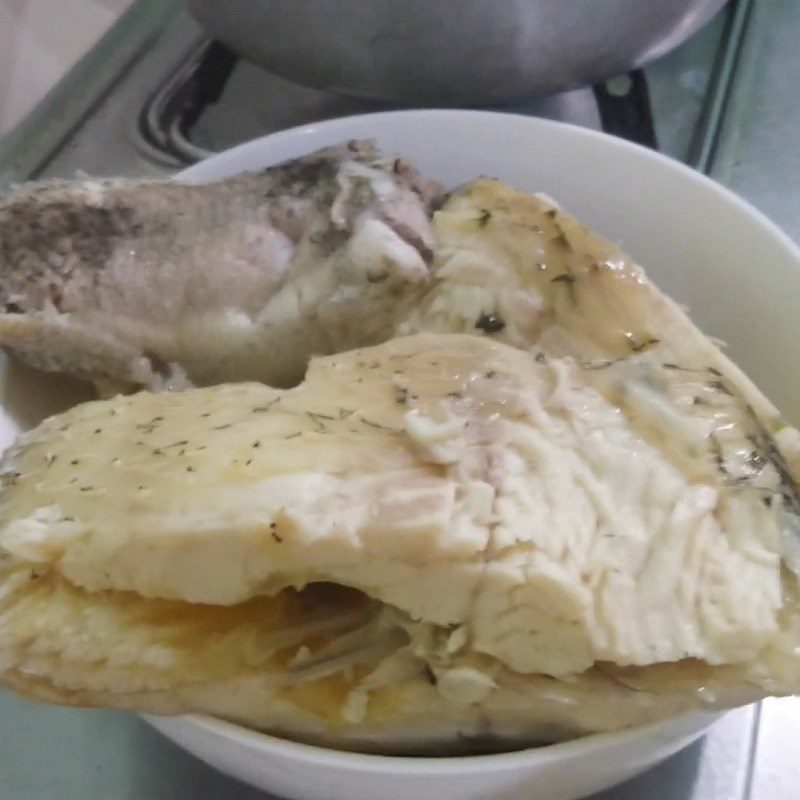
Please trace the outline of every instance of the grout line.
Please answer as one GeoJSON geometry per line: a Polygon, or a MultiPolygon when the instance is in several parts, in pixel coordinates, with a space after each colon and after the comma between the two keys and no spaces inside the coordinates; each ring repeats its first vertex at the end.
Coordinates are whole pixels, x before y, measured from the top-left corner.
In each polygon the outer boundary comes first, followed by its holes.
{"type": "Polygon", "coordinates": [[[755,714],[747,757],[747,773],[742,800],[752,800],[752,794],[757,753],[762,709],[762,705],[760,701],[755,708],[755,714]]]}
{"type": "Polygon", "coordinates": [[[753,0],[737,0],[730,11],[723,35],[723,47],[715,61],[711,78],[710,101],[703,110],[697,136],[693,138],[688,150],[686,160],[689,165],[706,174],[710,174],[717,148],[720,133],[740,61],[740,57],[753,6],[753,0]]]}

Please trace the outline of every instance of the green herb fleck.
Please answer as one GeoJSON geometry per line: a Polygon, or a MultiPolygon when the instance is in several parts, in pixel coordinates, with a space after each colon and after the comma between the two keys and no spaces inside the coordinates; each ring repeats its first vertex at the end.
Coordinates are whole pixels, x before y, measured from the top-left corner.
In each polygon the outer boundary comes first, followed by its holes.
{"type": "Polygon", "coordinates": [[[475,328],[482,330],[487,334],[496,333],[503,330],[505,328],[506,324],[505,320],[499,315],[494,313],[482,313],[477,320],[475,324],[475,328]]]}

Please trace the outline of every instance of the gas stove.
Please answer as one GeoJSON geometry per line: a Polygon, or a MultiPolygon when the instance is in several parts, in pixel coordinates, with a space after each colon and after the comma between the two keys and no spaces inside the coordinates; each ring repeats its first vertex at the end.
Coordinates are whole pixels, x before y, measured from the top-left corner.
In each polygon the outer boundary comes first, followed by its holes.
{"type": "MultiPolygon", "coordinates": [[[[0,183],[80,175],[164,176],[211,154],[269,132],[326,118],[397,107],[384,103],[336,96],[292,84],[242,60],[217,42],[210,41],[177,1],[139,0],[28,118],[0,142],[0,183]]],[[[737,0],[688,43],[654,64],[607,82],[497,110],[554,118],[619,135],[672,156],[730,186],[800,240],[800,47],[800,2],[796,0],[737,0]]],[[[166,742],[134,716],[110,711],[84,712],[35,706],[0,693],[0,768],[4,800],[57,797],[61,800],[108,797],[166,800],[199,796],[213,800],[254,800],[264,795],[221,776],[166,742]]],[[[796,739],[800,738],[800,699],[771,700],[726,714],[702,740],[652,770],[593,800],[795,800],[800,784],[796,739]]]]}
{"type": "MultiPolygon", "coordinates": [[[[342,97],[293,84],[235,56],[225,45],[209,40],[179,7],[165,10],[164,5],[141,1],[64,83],[0,148],[0,181],[73,174],[75,169],[102,174],[153,174],[170,171],[247,140],[274,131],[327,118],[398,107],[385,102],[342,97]],[[120,52],[120,44],[132,53],[120,52]]],[[[496,109],[551,118],[606,131],[661,150],[705,170],[720,129],[720,111],[730,91],[736,57],[743,40],[751,3],[742,1],[728,9],[683,47],[645,71],[637,70],[597,86],[580,88],[563,94],[496,109]]]]}

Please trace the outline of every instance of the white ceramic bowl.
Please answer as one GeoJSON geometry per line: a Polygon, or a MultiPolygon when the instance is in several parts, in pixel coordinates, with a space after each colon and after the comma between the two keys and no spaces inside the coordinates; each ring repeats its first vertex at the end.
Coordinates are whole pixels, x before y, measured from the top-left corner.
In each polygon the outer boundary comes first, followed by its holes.
{"type": "Polygon", "coordinates": [[[438,758],[393,757],[341,752],[284,740],[205,716],[170,717],[147,717],[149,722],[169,738],[210,765],[273,794],[293,800],[572,800],[621,782],[673,754],[698,738],[717,717],[708,713],[647,725],[619,733],[594,735],[559,744],[496,755],[438,758]]]}
{"type": "MultiPolygon", "coordinates": [[[[768,220],[728,191],[678,163],[634,145],[584,129],[527,117],[471,111],[404,111],[339,119],[274,134],[223,153],[182,173],[182,179],[200,182],[262,167],[350,138],[373,137],[388,152],[403,153],[427,174],[453,186],[482,174],[494,176],[525,190],[544,191],[597,230],[622,242],[664,290],[691,306],[693,316],[706,331],[728,342],[733,356],[791,419],[798,423],[799,371],[784,366],[800,364],[800,251],[768,220]]],[[[457,758],[417,759],[350,754],[293,743],[204,717],[152,718],[151,723],[176,742],[223,771],[282,796],[306,800],[489,800],[566,800],[613,785],[673,753],[700,735],[714,716],[698,715],[613,734],[593,736],[562,744],[501,755],[457,758]]]]}

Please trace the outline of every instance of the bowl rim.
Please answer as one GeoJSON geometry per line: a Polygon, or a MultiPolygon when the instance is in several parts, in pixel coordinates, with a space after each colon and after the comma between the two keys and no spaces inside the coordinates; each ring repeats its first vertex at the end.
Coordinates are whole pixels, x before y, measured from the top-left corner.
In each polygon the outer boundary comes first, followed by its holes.
{"type": "MultiPolygon", "coordinates": [[[[321,129],[333,132],[342,131],[338,141],[354,138],[352,133],[346,133],[349,126],[374,121],[414,119],[420,121],[485,121],[528,126],[532,128],[550,128],[587,141],[603,141],[603,147],[610,147],[658,163],[662,167],[709,191],[719,199],[735,207],[758,224],[787,250],[790,257],[800,266],[800,245],[769,217],[749,202],[716,180],[671,156],[608,133],[567,122],[505,111],[453,108],[413,108],[355,114],[312,122],[266,134],[223,150],[174,174],[172,180],[201,183],[210,179],[203,176],[209,166],[237,159],[241,154],[267,147],[274,142],[282,143],[313,136],[321,129]]],[[[258,170],[281,162],[269,160],[260,161],[258,170]]],[[[226,171],[224,175],[240,174],[248,170],[226,171]]],[[[219,180],[215,175],[209,180],[219,180]]],[[[315,143],[315,147],[327,146],[315,143]]]]}
{"type": "MultiPolygon", "coordinates": [[[[322,131],[331,133],[327,140],[345,140],[354,137],[352,127],[378,122],[414,120],[417,124],[429,121],[462,123],[483,122],[552,129],[588,142],[617,150],[654,163],[740,212],[784,250],[789,261],[800,268],[800,246],[770,218],[732,190],[676,159],[646,147],[606,133],[566,122],[501,111],[463,109],[432,108],[428,109],[407,109],[357,114],[314,122],[267,134],[227,149],[175,174],[174,180],[199,183],[245,172],[248,168],[228,170],[226,162],[238,162],[276,143],[280,145],[312,138],[322,131]],[[208,176],[208,167],[222,168],[208,176]]],[[[455,756],[397,756],[345,751],[286,739],[207,715],[192,714],[170,719],[170,723],[177,723],[197,728],[210,735],[220,736],[254,750],[269,750],[271,754],[294,760],[357,770],[369,769],[388,773],[399,767],[434,775],[450,772],[455,766],[461,771],[474,772],[504,768],[536,758],[552,760],[590,753],[611,745],[623,746],[649,735],[658,737],[660,731],[674,727],[677,731],[666,734],[664,741],[690,738],[701,733],[727,711],[700,711],[656,721],[618,731],[591,734],[559,743],[494,754],[455,756]]],[[[257,158],[257,170],[280,162],[276,160],[257,158]]],[[[161,727],[157,717],[144,715],[151,724],[161,727]]],[[[311,147],[323,147],[323,143],[315,141],[311,147]]],[[[369,139],[369,132],[356,134],[369,139]]],[[[380,141],[380,130],[373,135],[380,141]]]]}
{"type": "Polygon", "coordinates": [[[547,762],[582,756],[612,746],[619,748],[648,736],[654,736],[660,744],[699,737],[710,726],[731,709],[720,711],[697,712],[666,718],[616,731],[594,733],[561,742],[498,753],[455,756],[410,756],[355,752],[301,742],[281,737],[208,715],[192,714],[171,718],[143,715],[148,722],[160,730],[164,719],[203,731],[208,734],[226,739],[230,743],[298,762],[355,770],[369,770],[388,773],[400,769],[410,769],[430,775],[449,773],[455,768],[462,772],[474,773],[505,769],[517,765],[529,764],[531,760],[547,762]],[[660,730],[678,727],[674,733],[663,731],[663,739],[658,741],[660,730]]]}

